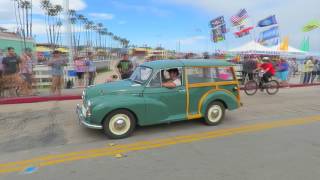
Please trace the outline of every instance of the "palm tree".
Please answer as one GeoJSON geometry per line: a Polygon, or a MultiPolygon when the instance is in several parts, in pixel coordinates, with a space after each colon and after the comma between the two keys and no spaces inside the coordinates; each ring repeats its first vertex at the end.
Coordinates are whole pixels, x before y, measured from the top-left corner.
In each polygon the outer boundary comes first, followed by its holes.
{"type": "Polygon", "coordinates": [[[62,25],[63,25],[61,20],[60,19],[57,23],[57,25],[58,31],[57,29],[56,43],[61,45],[62,41],[61,43],[61,29],[62,25]]]}
{"type": "Polygon", "coordinates": [[[18,31],[20,35],[23,39],[23,45],[25,49],[26,47],[26,38],[30,37],[31,31],[31,25],[32,21],[30,21],[29,16],[31,14],[30,11],[32,11],[32,5],[30,1],[26,0],[13,0],[14,5],[14,9],[17,27],[18,31]]]}
{"type": "Polygon", "coordinates": [[[77,14],[76,16],[79,24],[78,35],[78,40],[77,38],[78,42],[78,46],[80,46],[81,36],[81,35],[83,31],[84,24],[85,16],[81,14],[77,14]]]}
{"type": "Polygon", "coordinates": [[[26,33],[26,37],[31,37],[30,31],[31,33],[30,26],[31,28],[30,22],[31,24],[30,18],[31,17],[29,17],[31,13],[30,12],[32,8],[31,3],[30,1],[24,0],[25,1],[21,1],[21,8],[23,13],[21,14],[23,14],[24,24],[25,26],[22,28],[25,29],[26,33]]]}
{"type": "Polygon", "coordinates": [[[52,49],[56,48],[56,38],[57,34],[56,29],[57,31],[57,26],[59,25],[58,21],[60,21],[60,15],[63,10],[62,6],[60,5],[52,5],[49,0],[42,0],[41,3],[41,8],[44,10],[45,14],[45,18],[47,35],[49,43],[50,44],[52,49]]]}
{"type": "Polygon", "coordinates": [[[97,41],[98,39],[97,46],[99,41],[99,44],[100,48],[101,46],[101,33],[103,28],[103,24],[102,23],[98,23],[96,27],[97,27],[96,30],[96,32],[98,36],[97,39],[98,37],[97,41]]]}

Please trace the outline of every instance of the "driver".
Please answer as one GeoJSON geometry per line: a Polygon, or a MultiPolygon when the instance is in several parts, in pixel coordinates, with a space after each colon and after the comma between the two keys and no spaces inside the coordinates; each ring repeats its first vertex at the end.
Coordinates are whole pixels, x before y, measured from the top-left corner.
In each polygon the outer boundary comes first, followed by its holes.
{"type": "Polygon", "coordinates": [[[168,70],[170,78],[171,79],[167,82],[165,82],[161,85],[164,87],[169,88],[174,88],[180,86],[181,86],[181,81],[179,75],[179,70],[176,68],[172,69],[170,69],[168,70]]]}

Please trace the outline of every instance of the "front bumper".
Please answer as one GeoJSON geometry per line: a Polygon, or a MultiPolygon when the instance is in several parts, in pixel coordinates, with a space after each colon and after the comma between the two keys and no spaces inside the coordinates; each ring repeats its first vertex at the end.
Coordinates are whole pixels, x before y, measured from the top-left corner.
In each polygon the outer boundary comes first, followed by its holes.
{"type": "Polygon", "coordinates": [[[80,125],[84,126],[91,129],[102,129],[104,128],[100,125],[97,125],[91,124],[85,121],[85,115],[83,114],[82,107],[81,105],[77,104],[76,110],[76,114],[77,114],[80,125]]]}

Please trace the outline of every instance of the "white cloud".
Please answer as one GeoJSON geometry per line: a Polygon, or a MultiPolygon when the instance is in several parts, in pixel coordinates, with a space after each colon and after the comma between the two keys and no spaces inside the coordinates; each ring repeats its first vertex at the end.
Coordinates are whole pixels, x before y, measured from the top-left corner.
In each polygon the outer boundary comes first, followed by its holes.
{"type": "Polygon", "coordinates": [[[208,38],[204,36],[192,36],[194,37],[190,37],[178,40],[179,42],[180,40],[181,45],[194,45],[194,44],[199,42],[200,41],[206,40],[208,38]]]}
{"type": "MultiPolygon", "coordinates": [[[[15,19],[15,17],[14,4],[12,0],[1,0],[0,3],[0,22],[14,21],[15,19]]],[[[69,8],[71,9],[78,10],[82,10],[86,8],[87,6],[84,0],[69,0],[69,8]]],[[[33,0],[33,13],[37,15],[42,15],[43,13],[43,11],[40,4],[41,0],[33,0]]],[[[52,4],[59,4],[63,6],[64,6],[64,4],[65,0],[51,0],[52,4]]]]}
{"type": "Polygon", "coordinates": [[[114,18],[114,15],[109,13],[89,13],[89,17],[90,16],[95,19],[98,20],[110,20],[114,18]]]}
{"type": "MultiPolygon", "coordinates": [[[[44,22],[40,19],[36,19],[33,24],[33,33],[35,36],[39,36],[46,35],[46,26],[44,22]]],[[[0,24],[0,26],[5,28],[9,30],[8,31],[12,32],[16,32],[17,28],[18,29],[16,24],[14,23],[2,23],[4,24],[0,24]]],[[[66,31],[66,27],[63,25],[62,24],[60,31],[61,33],[65,33],[66,31]]],[[[77,26],[75,29],[76,32],[80,32],[85,30],[79,26],[77,26]]]]}

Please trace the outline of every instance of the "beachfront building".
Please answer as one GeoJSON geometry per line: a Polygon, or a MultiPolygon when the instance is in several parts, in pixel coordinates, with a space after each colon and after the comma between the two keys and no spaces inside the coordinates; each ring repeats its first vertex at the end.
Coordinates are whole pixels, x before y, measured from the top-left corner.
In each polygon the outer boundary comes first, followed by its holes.
{"type": "Polygon", "coordinates": [[[8,32],[7,29],[0,27],[0,49],[5,52],[8,47],[12,47],[15,48],[16,53],[19,55],[22,53],[26,46],[26,48],[28,48],[32,49],[34,52],[35,48],[35,43],[33,39],[31,38],[26,38],[25,41],[25,45],[24,43],[23,36],[22,38],[19,34],[12,32],[8,32]]]}

